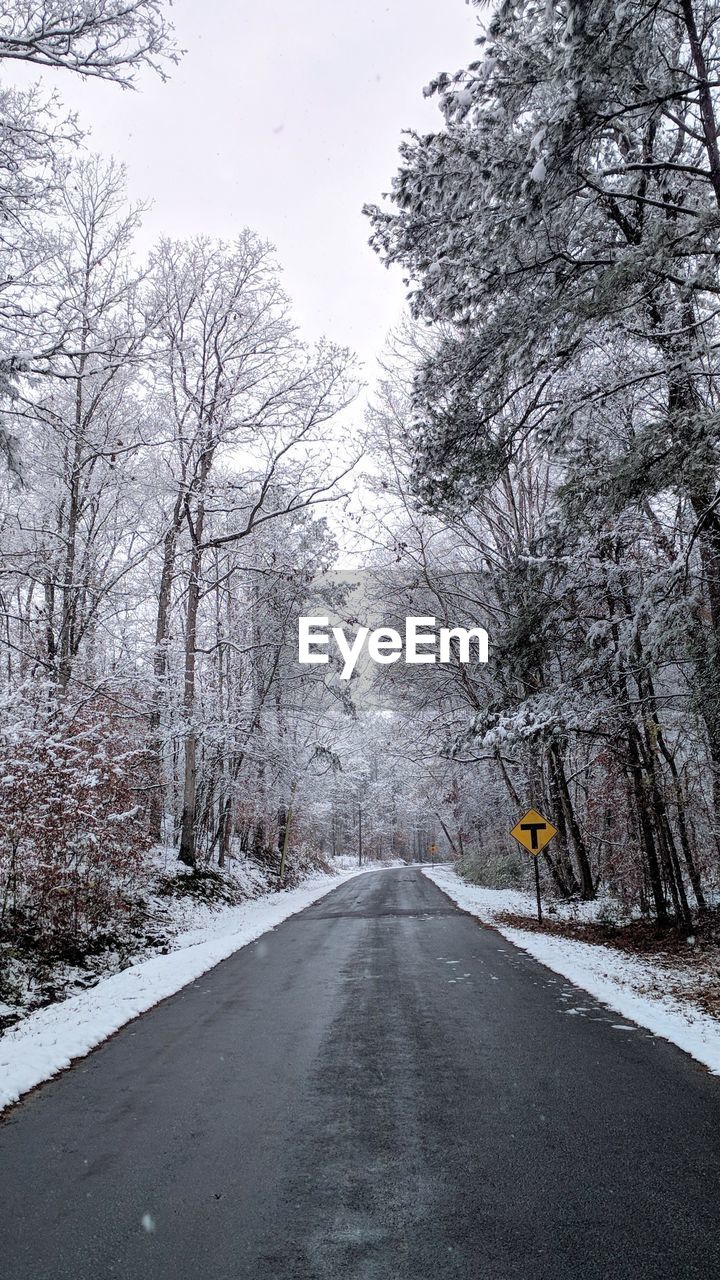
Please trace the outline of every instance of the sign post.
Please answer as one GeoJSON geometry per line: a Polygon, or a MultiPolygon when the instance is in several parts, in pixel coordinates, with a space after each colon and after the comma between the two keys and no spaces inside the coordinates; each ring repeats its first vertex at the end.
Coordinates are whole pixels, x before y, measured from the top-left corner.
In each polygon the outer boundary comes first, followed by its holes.
{"type": "Polygon", "coordinates": [[[544,848],[554,837],[557,833],[557,829],[536,810],[530,809],[519,821],[509,834],[534,858],[534,864],[538,921],[542,924],[542,911],[540,887],[539,862],[539,855],[544,848]]]}
{"type": "Polygon", "coordinates": [[[534,863],[537,908],[538,922],[542,924],[542,911],[540,886],[539,863],[538,857],[535,856],[534,863]]]}

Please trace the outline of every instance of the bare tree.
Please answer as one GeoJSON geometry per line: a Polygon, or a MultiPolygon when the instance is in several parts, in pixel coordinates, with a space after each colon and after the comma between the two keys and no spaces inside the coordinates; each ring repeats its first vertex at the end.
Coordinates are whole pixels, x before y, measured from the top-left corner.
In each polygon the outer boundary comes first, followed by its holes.
{"type": "MultiPolygon", "coordinates": [[[[194,866],[198,736],[195,721],[197,632],[206,552],[241,543],[266,523],[288,517],[335,497],[343,470],[332,470],[329,425],[353,395],[348,353],[325,343],[312,351],[302,344],[291,321],[287,299],[280,289],[270,248],[247,231],[232,246],[200,238],[185,244],[161,243],[153,262],[153,305],[158,317],[157,355],[159,384],[167,395],[174,425],[178,483],[172,519],[166,535],[165,586],[170,559],[174,558],[181,513],[188,546],[186,565],[184,684],[184,792],[180,859],[194,866]]],[[[157,672],[162,664],[167,594],[161,579],[156,637],[157,672]]]]}
{"type": "Polygon", "coordinates": [[[25,60],[40,66],[69,70],[83,75],[110,80],[125,86],[132,85],[140,67],[149,66],[164,77],[167,63],[177,61],[178,56],[163,0],[82,0],[70,6],[66,0],[31,0],[21,5],[6,0],[0,6],[0,60],[25,60]]]}

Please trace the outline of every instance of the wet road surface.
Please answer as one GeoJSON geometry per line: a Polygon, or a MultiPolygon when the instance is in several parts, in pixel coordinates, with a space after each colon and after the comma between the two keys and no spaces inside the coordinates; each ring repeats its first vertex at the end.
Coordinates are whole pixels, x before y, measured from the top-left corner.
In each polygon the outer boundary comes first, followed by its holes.
{"type": "Polygon", "coordinates": [[[27,1098],[0,1122],[0,1272],[5,1280],[533,1280],[709,1280],[720,1275],[720,1082],[675,1048],[639,1029],[620,1030],[623,1020],[454,907],[417,869],[372,872],[345,883],[127,1027],[74,1067],[27,1098]]]}

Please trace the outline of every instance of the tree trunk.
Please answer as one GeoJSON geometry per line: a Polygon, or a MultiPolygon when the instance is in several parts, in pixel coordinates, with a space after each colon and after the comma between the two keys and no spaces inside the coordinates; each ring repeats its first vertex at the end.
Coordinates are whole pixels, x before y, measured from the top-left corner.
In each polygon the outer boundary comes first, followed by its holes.
{"type": "Polygon", "coordinates": [[[628,746],[628,760],[638,822],[645,854],[656,917],[660,925],[665,926],[669,923],[667,905],[653,829],[648,808],[646,789],[644,782],[642,764],[642,754],[635,725],[630,727],[628,746]]]}
{"type": "Polygon", "coordinates": [[[579,827],[570,795],[562,761],[556,761],[559,788],[562,805],[564,811],[576,858],[580,869],[581,881],[581,895],[584,901],[592,901],[596,895],[596,890],[589,858],[582,834],[579,827]]]}
{"type": "Polygon", "coordinates": [[[183,706],[186,723],[183,798],[179,860],[193,869],[197,863],[196,840],[197,748],[197,732],[194,720],[197,629],[202,561],[202,550],[201,546],[204,524],[204,504],[201,500],[196,515],[187,598],[186,619],[184,687],[183,706]]]}
{"type": "Polygon", "coordinates": [[[154,685],[150,721],[150,733],[151,749],[154,764],[152,769],[153,783],[150,795],[149,818],[151,834],[155,840],[161,840],[164,802],[162,747],[160,730],[168,666],[167,644],[169,633],[170,608],[178,539],[182,512],[182,495],[180,491],[176,497],[171,521],[163,541],[163,556],[157,606],[153,663],[154,685]]]}

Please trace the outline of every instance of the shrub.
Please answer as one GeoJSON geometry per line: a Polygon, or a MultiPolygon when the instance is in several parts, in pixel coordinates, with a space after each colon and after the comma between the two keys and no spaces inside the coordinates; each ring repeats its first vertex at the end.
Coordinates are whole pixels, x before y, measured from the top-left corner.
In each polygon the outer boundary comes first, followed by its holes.
{"type": "Polygon", "coordinates": [[[61,952],[86,947],[100,931],[120,921],[130,909],[130,896],[144,877],[145,853],[150,844],[143,803],[147,763],[138,724],[119,717],[111,708],[97,703],[73,708],[48,697],[42,702],[17,698],[0,719],[0,927],[5,938],[15,936],[61,952]]]}

